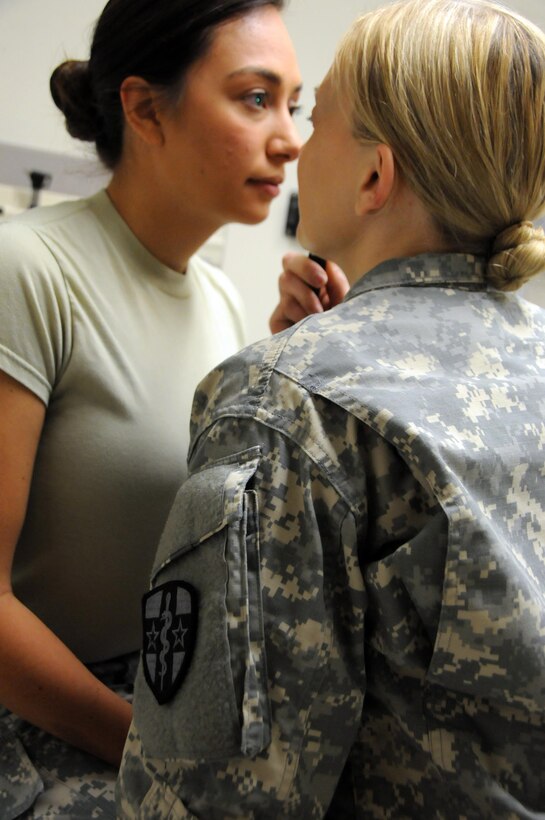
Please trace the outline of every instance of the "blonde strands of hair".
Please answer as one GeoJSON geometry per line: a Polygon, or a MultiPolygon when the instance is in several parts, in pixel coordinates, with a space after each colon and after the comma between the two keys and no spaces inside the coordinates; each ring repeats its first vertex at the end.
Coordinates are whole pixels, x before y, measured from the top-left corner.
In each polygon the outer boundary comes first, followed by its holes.
{"type": "Polygon", "coordinates": [[[332,68],[332,77],[349,110],[355,137],[363,141],[383,142],[391,147],[402,175],[430,213],[449,248],[488,256],[488,280],[495,289],[514,290],[545,267],[545,235],[531,223],[545,208],[545,35],[535,25],[500,5],[486,0],[402,0],[360,16],[340,43],[332,68]]]}

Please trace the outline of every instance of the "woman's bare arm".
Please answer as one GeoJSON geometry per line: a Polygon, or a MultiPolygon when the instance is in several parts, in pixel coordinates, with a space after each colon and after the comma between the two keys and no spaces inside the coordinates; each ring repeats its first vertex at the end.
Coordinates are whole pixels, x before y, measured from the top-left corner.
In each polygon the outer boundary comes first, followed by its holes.
{"type": "Polygon", "coordinates": [[[0,670],[0,703],[21,717],[69,743],[93,754],[114,765],[118,765],[131,717],[131,707],[94,677],[62,642],[13,595],[11,583],[11,571],[15,549],[25,517],[35,458],[45,416],[45,406],[35,395],[0,370],[0,670]]]}

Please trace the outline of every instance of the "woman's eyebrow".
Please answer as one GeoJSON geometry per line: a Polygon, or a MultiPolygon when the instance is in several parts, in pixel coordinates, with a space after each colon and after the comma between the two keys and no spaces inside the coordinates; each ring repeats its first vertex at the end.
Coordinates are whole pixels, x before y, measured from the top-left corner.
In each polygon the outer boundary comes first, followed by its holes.
{"type": "MultiPolygon", "coordinates": [[[[271,83],[277,86],[281,85],[283,81],[281,76],[275,72],[265,68],[257,66],[249,66],[235,70],[228,75],[229,79],[236,76],[249,74],[259,76],[271,83]]],[[[302,83],[293,90],[298,93],[302,88],[302,83]]]]}

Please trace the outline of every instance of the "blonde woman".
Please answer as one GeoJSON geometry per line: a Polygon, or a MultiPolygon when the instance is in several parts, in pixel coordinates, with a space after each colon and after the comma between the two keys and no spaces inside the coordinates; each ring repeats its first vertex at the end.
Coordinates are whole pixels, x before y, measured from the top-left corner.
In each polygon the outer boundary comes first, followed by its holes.
{"type": "Polygon", "coordinates": [[[143,650],[133,719],[118,785],[121,817],[256,818],[539,818],[545,810],[545,537],[545,319],[543,311],[519,299],[514,291],[545,264],[545,240],[531,222],[545,205],[545,36],[527,21],[485,0],[410,0],[371,12],[356,22],[340,46],[332,68],[317,92],[313,132],[300,157],[301,240],[307,249],[340,265],[351,284],[343,303],[239,354],[212,372],[196,393],[189,478],[180,490],[156,556],[150,591],[143,601],[143,650]]]}

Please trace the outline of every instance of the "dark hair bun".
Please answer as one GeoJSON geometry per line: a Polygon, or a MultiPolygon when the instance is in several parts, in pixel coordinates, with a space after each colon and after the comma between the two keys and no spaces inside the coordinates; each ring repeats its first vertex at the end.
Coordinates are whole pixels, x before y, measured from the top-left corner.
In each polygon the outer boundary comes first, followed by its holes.
{"type": "Polygon", "coordinates": [[[50,79],[50,89],[55,104],[63,113],[66,119],[66,127],[71,136],[77,139],[85,141],[95,141],[99,132],[99,118],[92,86],[88,61],[68,60],[59,65],[53,72],[50,79]]]}

